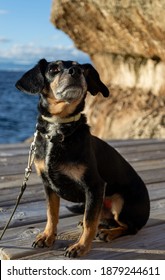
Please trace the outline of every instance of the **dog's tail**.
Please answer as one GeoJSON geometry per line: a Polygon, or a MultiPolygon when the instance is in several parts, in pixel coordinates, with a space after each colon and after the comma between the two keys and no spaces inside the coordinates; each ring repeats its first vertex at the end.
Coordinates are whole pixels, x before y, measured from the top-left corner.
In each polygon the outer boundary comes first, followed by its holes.
{"type": "Polygon", "coordinates": [[[68,210],[72,212],[72,213],[79,214],[83,214],[85,209],[85,204],[83,203],[78,203],[70,206],[66,206],[68,210]]]}

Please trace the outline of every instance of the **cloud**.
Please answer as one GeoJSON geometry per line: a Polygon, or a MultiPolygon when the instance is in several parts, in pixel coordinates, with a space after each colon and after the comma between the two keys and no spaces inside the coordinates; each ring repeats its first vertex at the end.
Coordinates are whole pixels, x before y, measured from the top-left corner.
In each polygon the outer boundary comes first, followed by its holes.
{"type": "Polygon", "coordinates": [[[89,59],[87,55],[82,52],[78,50],[73,46],[72,45],[68,46],[62,46],[59,45],[55,47],[39,47],[32,43],[27,44],[29,45],[20,45],[16,44],[11,47],[7,49],[1,49],[0,52],[0,60],[14,61],[16,63],[27,64],[36,63],[39,59],[44,58],[48,60],[48,61],[59,60],[59,59],[64,60],[77,60],[81,62],[88,61],[89,61],[89,59]]]}
{"type": "Polygon", "coordinates": [[[9,43],[10,41],[10,39],[2,37],[0,37],[0,43],[9,43]]]}

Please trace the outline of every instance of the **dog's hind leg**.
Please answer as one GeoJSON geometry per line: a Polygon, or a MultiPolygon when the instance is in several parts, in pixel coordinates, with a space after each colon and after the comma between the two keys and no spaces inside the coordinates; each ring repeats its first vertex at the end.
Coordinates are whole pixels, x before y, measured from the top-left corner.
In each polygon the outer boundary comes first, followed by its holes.
{"type": "Polygon", "coordinates": [[[103,223],[103,226],[99,225],[98,231],[96,236],[97,238],[106,242],[110,241],[128,233],[128,226],[122,222],[120,221],[119,216],[122,210],[124,202],[122,198],[119,194],[114,194],[114,195],[105,199],[103,208],[102,213],[102,217],[100,218],[108,222],[106,228],[103,223]],[[107,228],[110,227],[112,226],[108,223],[109,217],[111,222],[112,218],[112,215],[113,217],[113,218],[115,226],[111,228],[107,228]]]}

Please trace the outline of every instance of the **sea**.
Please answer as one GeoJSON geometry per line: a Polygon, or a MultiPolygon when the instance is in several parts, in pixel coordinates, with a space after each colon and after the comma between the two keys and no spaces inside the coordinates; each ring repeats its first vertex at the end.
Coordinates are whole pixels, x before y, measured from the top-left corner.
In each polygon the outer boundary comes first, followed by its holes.
{"type": "Polygon", "coordinates": [[[23,142],[32,136],[35,131],[35,127],[37,118],[38,111],[37,113],[38,96],[30,95],[20,92],[15,86],[16,81],[21,78],[25,71],[19,70],[13,69],[15,70],[0,70],[0,143],[2,144],[23,142]]]}

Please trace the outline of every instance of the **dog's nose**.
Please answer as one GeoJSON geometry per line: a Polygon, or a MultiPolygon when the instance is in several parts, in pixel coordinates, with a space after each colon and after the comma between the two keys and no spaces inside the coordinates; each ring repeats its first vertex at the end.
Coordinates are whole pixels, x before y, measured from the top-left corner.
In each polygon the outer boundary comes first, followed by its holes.
{"type": "Polygon", "coordinates": [[[68,71],[68,72],[72,77],[77,78],[82,74],[82,71],[80,67],[77,66],[73,66],[69,68],[68,71]]]}

